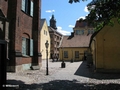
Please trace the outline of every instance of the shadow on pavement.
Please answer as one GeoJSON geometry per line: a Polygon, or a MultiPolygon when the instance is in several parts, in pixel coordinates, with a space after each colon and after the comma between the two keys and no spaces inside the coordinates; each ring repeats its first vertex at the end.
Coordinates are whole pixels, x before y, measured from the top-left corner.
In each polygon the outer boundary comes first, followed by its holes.
{"type": "Polygon", "coordinates": [[[37,84],[24,84],[24,82],[20,81],[13,80],[9,80],[7,81],[10,86],[10,84],[13,85],[19,85],[19,88],[7,88],[7,90],[120,90],[120,85],[118,84],[112,84],[114,83],[106,84],[97,84],[97,85],[90,83],[92,84],[84,83],[80,83],[76,80],[71,81],[67,80],[57,80],[51,81],[47,83],[37,84]]]}
{"type": "Polygon", "coordinates": [[[120,74],[114,73],[102,73],[94,72],[94,71],[93,67],[88,68],[87,65],[87,61],[83,61],[81,65],[79,67],[74,74],[75,75],[86,77],[91,78],[98,79],[102,80],[100,79],[119,79],[120,78],[120,74]]]}

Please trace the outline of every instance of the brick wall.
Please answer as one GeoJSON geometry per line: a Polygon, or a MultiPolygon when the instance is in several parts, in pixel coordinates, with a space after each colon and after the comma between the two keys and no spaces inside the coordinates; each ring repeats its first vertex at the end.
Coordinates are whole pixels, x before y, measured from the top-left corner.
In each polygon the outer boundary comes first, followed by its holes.
{"type": "Polygon", "coordinates": [[[12,66],[13,71],[15,71],[15,67],[13,67],[13,66],[25,64],[32,63],[39,64],[37,63],[41,62],[40,58],[39,57],[39,53],[40,47],[39,49],[40,44],[39,46],[40,41],[38,40],[39,38],[39,19],[40,14],[39,14],[41,9],[37,8],[40,7],[41,1],[39,0],[34,0],[34,13],[32,18],[31,16],[27,14],[23,11],[21,9],[22,0],[8,0],[8,18],[10,22],[9,31],[10,29],[9,37],[10,35],[9,51],[9,57],[10,59],[9,66],[12,66]],[[33,39],[34,45],[33,57],[23,57],[22,54],[22,37],[27,37],[31,39],[33,39]]]}

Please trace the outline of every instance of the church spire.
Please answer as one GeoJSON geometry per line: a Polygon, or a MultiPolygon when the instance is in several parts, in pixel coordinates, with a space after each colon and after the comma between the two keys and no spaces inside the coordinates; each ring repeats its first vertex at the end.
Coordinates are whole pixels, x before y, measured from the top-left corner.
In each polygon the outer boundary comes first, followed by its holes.
{"type": "Polygon", "coordinates": [[[56,24],[56,19],[55,21],[54,16],[53,14],[50,20],[50,27],[51,27],[56,30],[57,29],[56,24]]]}

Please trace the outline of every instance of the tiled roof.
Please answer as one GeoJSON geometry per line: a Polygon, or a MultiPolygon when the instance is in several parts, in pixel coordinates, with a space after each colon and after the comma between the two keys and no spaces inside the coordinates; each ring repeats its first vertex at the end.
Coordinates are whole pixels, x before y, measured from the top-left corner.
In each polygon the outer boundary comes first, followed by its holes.
{"type": "Polygon", "coordinates": [[[75,27],[84,27],[88,24],[86,22],[82,22],[76,21],[75,27]]]}
{"type": "Polygon", "coordinates": [[[79,27],[83,28],[87,26],[88,27],[93,27],[89,25],[88,24],[86,21],[76,21],[75,27],[73,28],[78,28],[79,27]]]}
{"type": "Polygon", "coordinates": [[[91,34],[90,35],[86,36],[88,35],[75,35],[72,37],[68,36],[64,36],[63,39],[63,40],[60,47],[89,47],[89,45],[91,34]]]}
{"type": "Polygon", "coordinates": [[[46,20],[47,19],[40,19],[40,31],[42,29],[43,25],[46,20]]]}

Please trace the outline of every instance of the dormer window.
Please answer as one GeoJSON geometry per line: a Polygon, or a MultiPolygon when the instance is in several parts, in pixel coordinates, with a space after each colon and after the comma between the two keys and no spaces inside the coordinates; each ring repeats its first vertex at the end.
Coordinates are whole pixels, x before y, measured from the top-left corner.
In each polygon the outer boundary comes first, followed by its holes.
{"type": "Polygon", "coordinates": [[[84,30],[75,30],[75,34],[78,35],[83,35],[84,34],[84,30]]]}
{"type": "Polygon", "coordinates": [[[77,35],[79,35],[80,31],[78,30],[76,30],[75,33],[77,35]]]}

